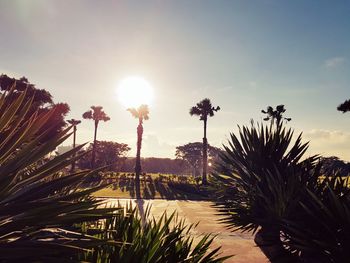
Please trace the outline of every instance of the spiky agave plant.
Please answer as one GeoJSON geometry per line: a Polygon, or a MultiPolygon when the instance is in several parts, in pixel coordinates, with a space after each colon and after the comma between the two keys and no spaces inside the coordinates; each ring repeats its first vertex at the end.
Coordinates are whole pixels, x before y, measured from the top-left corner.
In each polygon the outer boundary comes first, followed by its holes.
{"type": "Polygon", "coordinates": [[[311,188],[307,190],[307,197],[300,202],[300,209],[296,217],[291,220],[284,220],[283,227],[287,234],[285,242],[291,252],[299,254],[303,262],[318,262],[323,263],[330,262],[339,263],[348,261],[350,256],[350,191],[349,187],[350,177],[341,177],[336,174],[331,177],[324,177],[321,183],[315,188],[311,188]]]}
{"type": "Polygon", "coordinates": [[[0,262],[26,261],[24,262],[41,261],[45,262],[59,258],[72,261],[77,253],[96,246],[100,241],[93,237],[82,234],[74,225],[84,222],[109,218],[113,210],[109,208],[98,208],[101,202],[89,197],[89,194],[99,188],[86,188],[83,184],[85,179],[96,172],[84,171],[66,175],[58,175],[58,172],[80,156],[70,159],[82,146],[78,147],[47,162],[42,162],[42,159],[55,149],[61,143],[70,136],[69,128],[62,131],[50,139],[43,143],[42,139],[49,133],[51,129],[40,129],[50,121],[54,109],[46,113],[33,113],[30,117],[26,117],[33,99],[24,92],[12,101],[8,101],[14,91],[14,86],[9,92],[1,95],[0,100],[0,233],[0,262]]]}
{"type": "Polygon", "coordinates": [[[277,129],[268,126],[252,124],[251,128],[243,126],[239,131],[239,135],[232,134],[227,146],[224,146],[225,151],[221,156],[221,161],[217,166],[212,179],[216,189],[216,203],[219,210],[224,217],[222,221],[235,229],[256,232],[255,241],[271,262],[296,262],[295,256],[285,249],[281,235],[281,221],[292,216],[306,192],[306,185],[317,185],[318,175],[311,171],[315,171],[317,156],[301,160],[308,147],[308,143],[301,143],[301,134],[293,142],[293,131],[284,127],[277,129]]]}
{"type": "Polygon", "coordinates": [[[214,237],[208,234],[201,238],[196,243],[190,233],[196,225],[186,225],[184,220],[179,220],[174,212],[168,217],[165,212],[158,220],[150,218],[150,206],[146,207],[144,216],[147,220],[142,220],[138,212],[137,208],[133,208],[131,203],[114,217],[107,220],[105,224],[99,226],[98,230],[100,239],[109,240],[114,240],[115,244],[111,242],[99,247],[94,253],[87,254],[87,259],[94,259],[99,262],[120,262],[135,263],[158,262],[199,262],[203,263],[216,262],[222,262],[232,256],[219,256],[219,248],[211,248],[214,237]]]}

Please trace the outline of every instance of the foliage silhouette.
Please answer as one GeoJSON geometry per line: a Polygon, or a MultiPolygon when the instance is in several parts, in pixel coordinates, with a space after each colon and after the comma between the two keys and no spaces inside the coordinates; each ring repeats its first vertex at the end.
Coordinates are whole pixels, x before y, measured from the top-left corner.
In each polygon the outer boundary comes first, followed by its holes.
{"type": "Polygon", "coordinates": [[[51,262],[59,258],[63,261],[71,261],[76,254],[94,248],[103,241],[82,233],[78,225],[85,222],[109,218],[115,209],[101,208],[102,202],[89,197],[89,194],[105,186],[92,188],[87,186],[85,181],[99,171],[82,171],[66,175],[59,171],[81,156],[72,157],[83,145],[43,163],[42,159],[69,137],[71,126],[42,143],[42,139],[55,130],[55,126],[51,126],[52,130],[48,129],[43,130],[51,121],[54,110],[43,112],[36,111],[28,118],[28,111],[32,108],[33,97],[28,97],[25,90],[14,99],[13,95],[16,89],[15,86],[10,90],[0,96],[0,135],[1,139],[0,147],[0,262],[51,262]]]}
{"type": "Polygon", "coordinates": [[[165,213],[157,220],[150,217],[150,206],[146,207],[145,212],[143,216],[139,214],[137,208],[132,208],[131,204],[125,208],[119,207],[120,213],[99,227],[100,238],[110,240],[114,240],[120,243],[120,245],[112,245],[107,243],[97,249],[85,259],[95,259],[96,262],[120,262],[135,263],[168,262],[188,262],[199,263],[222,262],[232,256],[220,257],[219,248],[210,249],[214,239],[215,238],[207,234],[202,236],[196,244],[193,237],[191,237],[191,232],[195,228],[195,224],[187,225],[184,220],[179,220],[174,212],[169,216],[165,213]]]}
{"type": "Polygon", "coordinates": [[[276,124],[276,127],[279,128],[281,127],[282,123],[283,120],[290,121],[291,121],[291,118],[289,118],[283,117],[283,115],[286,110],[284,107],[284,105],[278,105],[275,110],[270,106],[268,106],[266,111],[264,110],[260,111],[263,113],[267,115],[264,119],[264,121],[271,121],[271,125],[276,124]]]}
{"type": "Polygon", "coordinates": [[[345,177],[350,175],[350,164],[349,162],[345,162],[337,157],[336,156],[332,156],[330,157],[321,157],[320,159],[322,163],[321,174],[326,176],[330,176],[339,175],[345,177]]]}
{"type": "Polygon", "coordinates": [[[140,200],[140,176],[142,168],[141,167],[141,149],[142,145],[143,127],[143,121],[149,119],[149,111],[148,106],[143,104],[144,105],[140,105],[137,109],[135,108],[131,108],[127,109],[132,115],[134,117],[138,119],[139,123],[137,129],[137,150],[135,166],[135,174],[136,194],[136,198],[140,200]]]}
{"type": "Polygon", "coordinates": [[[339,105],[337,108],[338,111],[342,111],[344,113],[348,112],[349,110],[350,112],[350,100],[346,100],[346,101],[339,105]]]}
{"type": "Polygon", "coordinates": [[[91,168],[94,168],[95,166],[96,143],[98,125],[100,121],[104,121],[105,122],[110,120],[110,116],[109,118],[106,113],[103,111],[102,106],[91,106],[91,110],[87,111],[88,112],[83,113],[82,117],[85,119],[90,119],[94,121],[94,137],[92,154],[91,161],[91,168]]]}
{"type": "Polygon", "coordinates": [[[23,119],[28,120],[35,112],[42,113],[46,113],[50,111],[52,116],[39,132],[40,134],[46,130],[51,130],[46,136],[42,138],[41,142],[44,142],[49,139],[56,135],[63,130],[66,125],[64,119],[70,109],[67,103],[54,103],[51,94],[47,91],[43,89],[39,89],[35,87],[35,85],[30,83],[27,78],[23,77],[19,79],[11,78],[4,74],[0,75],[0,91],[8,91],[13,87],[13,92],[9,93],[7,98],[5,102],[8,106],[17,98],[25,92],[26,100],[32,100],[31,105],[23,119]]]}
{"type": "Polygon", "coordinates": [[[238,137],[232,133],[228,146],[224,146],[226,152],[221,155],[221,162],[216,168],[216,172],[213,176],[213,183],[216,187],[215,199],[220,212],[225,216],[223,223],[229,224],[232,228],[255,232],[258,231],[255,237],[255,242],[270,260],[272,262],[296,262],[296,255],[287,251],[281,239],[282,221],[293,218],[301,201],[306,199],[307,188],[314,188],[318,184],[319,170],[317,163],[318,157],[314,156],[302,160],[304,154],[308,147],[308,143],[302,143],[300,134],[293,143],[293,130],[284,128],[276,129],[262,125],[253,125],[249,128],[244,126],[240,128],[238,137]]]}
{"type": "MultiPolygon", "coordinates": [[[[193,143],[189,143],[181,146],[177,146],[176,148],[176,152],[175,154],[176,158],[185,161],[192,169],[192,175],[197,177],[198,171],[202,165],[203,157],[203,143],[199,142],[195,142],[193,143]]],[[[214,164],[214,163],[218,160],[219,156],[219,154],[223,151],[219,148],[211,146],[208,144],[207,148],[209,160],[214,164]]]]}
{"type": "Polygon", "coordinates": [[[319,263],[326,263],[330,262],[339,263],[347,262],[350,255],[349,247],[350,249],[350,191],[349,187],[350,183],[350,176],[344,177],[336,175],[331,177],[325,177],[321,183],[315,188],[309,188],[305,199],[301,201],[300,208],[292,220],[284,220],[282,225],[284,230],[287,234],[285,240],[285,244],[291,252],[300,256],[302,262],[319,263]]]}
{"type": "Polygon", "coordinates": [[[203,121],[204,125],[203,147],[203,159],[202,166],[203,170],[202,175],[202,184],[207,184],[207,149],[208,145],[207,138],[207,125],[208,117],[212,117],[214,116],[214,112],[216,112],[221,109],[220,108],[219,106],[215,107],[212,106],[210,99],[206,98],[201,101],[191,108],[189,112],[191,116],[195,115],[200,117],[200,120],[203,121]]]}
{"type": "MultiPolygon", "coordinates": [[[[96,144],[95,165],[98,167],[106,167],[102,170],[107,171],[118,171],[122,165],[125,159],[125,157],[130,148],[127,144],[114,142],[110,141],[98,141],[97,139],[96,144]]],[[[87,152],[83,157],[79,159],[78,164],[80,169],[88,169],[90,166],[91,155],[92,155],[93,144],[90,144],[88,148],[83,152],[87,152]]]]}

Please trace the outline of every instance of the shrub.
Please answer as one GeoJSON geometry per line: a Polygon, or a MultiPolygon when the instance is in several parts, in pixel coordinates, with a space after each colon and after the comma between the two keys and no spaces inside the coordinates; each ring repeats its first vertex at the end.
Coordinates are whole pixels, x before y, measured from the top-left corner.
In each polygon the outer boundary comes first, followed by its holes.
{"type": "Polygon", "coordinates": [[[84,182],[98,171],[82,171],[67,175],[59,172],[65,167],[71,164],[72,160],[80,157],[69,159],[82,148],[81,146],[46,162],[40,161],[68,137],[70,128],[60,132],[44,143],[42,141],[50,131],[50,129],[42,129],[50,120],[54,110],[43,113],[34,112],[30,117],[26,118],[28,110],[32,102],[32,98],[27,98],[25,91],[14,100],[9,102],[8,99],[14,91],[14,87],[7,93],[1,95],[0,102],[0,201],[0,261],[47,261],[57,257],[69,259],[78,252],[95,246],[100,241],[93,237],[84,235],[72,226],[87,221],[103,219],[110,216],[111,209],[98,208],[101,202],[88,197],[90,193],[99,188],[82,188],[84,182]]]}
{"type": "Polygon", "coordinates": [[[337,176],[330,178],[326,177],[316,189],[309,189],[307,192],[307,198],[300,203],[301,206],[296,216],[291,220],[284,220],[283,225],[285,233],[287,233],[285,242],[290,251],[299,255],[304,262],[332,262],[339,263],[348,261],[350,254],[350,190],[348,187],[350,177],[344,177],[337,176]]]}
{"type": "Polygon", "coordinates": [[[128,262],[132,263],[155,262],[222,262],[230,256],[219,258],[219,248],[215,248],[209,252],[209,250],[214,238],[209,235],[204,235],[196,245],[190,234],[195,225],[186,226],[185,221],[177,219],[175,213],[168,217],[164,212],[159,220],[149,220],[149,215],[150,207],[146,208],[145,215],[139,216],[137,209],[129,205],[124,209],[120,207],[117,214],[96,229],[99,233],[98,236],[100,239],[113,240],[114,242],[107,243],[99,247],[92,253],[87,253],[84,259],[94,259],[99,262],[128,262]]]}
{"type": "Polygon", "coordinates": [[[221,156],[221,161],[216,168],[216,172],[212,179],[216,189],[215,197],[217,206],[221,214],[225,216],[222,221],[235,229],[257,232],[255,241],[260,248],[272,262],[277,257],[284,262],[295,262],[295,254],[287,252],[281,237],[282,226],[281,221],[292,218],[295,214],[299,206],[299,202],[306,198],[307,187],[316,188],[320,168],[316,165],[317,157],[315,156],[300,161],[309,144],[301,144],[301,135],[293,142],[293,131],[280,126],[276,128],[251,124],[251,128],[245,127],[239,129],[239,136],[232,134],[228,146],[224,146],[225,151],[221,156]]]}

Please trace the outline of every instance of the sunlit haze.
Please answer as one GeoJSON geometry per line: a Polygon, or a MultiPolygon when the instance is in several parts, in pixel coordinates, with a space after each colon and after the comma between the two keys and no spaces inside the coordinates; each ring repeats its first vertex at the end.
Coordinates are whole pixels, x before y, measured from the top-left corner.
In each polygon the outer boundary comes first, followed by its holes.
{"type": "Polygon", "coordinates": [[[117,95],[121,103],[127,108],[134,107],[136,108],[143,104],[149,105],[150,107],[153,101],[154,95],[153,89],[149,82],[147,82],[144,78],[137,76],[131,76],[125,78],[120,81],[117,90],[117,95]]]}

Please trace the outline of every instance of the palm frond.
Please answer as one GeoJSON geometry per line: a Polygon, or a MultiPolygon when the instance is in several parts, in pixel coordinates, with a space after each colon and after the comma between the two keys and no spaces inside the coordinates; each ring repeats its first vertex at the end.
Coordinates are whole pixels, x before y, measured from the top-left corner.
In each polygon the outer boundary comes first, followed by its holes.
{"type": "Polygon", "coordinates": [[[337,107],[338,112],[339,111],[342,111],[344,113],[350,111],[350,99],[345,101],[337,107]]]}

